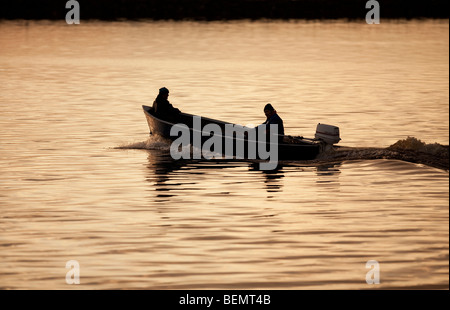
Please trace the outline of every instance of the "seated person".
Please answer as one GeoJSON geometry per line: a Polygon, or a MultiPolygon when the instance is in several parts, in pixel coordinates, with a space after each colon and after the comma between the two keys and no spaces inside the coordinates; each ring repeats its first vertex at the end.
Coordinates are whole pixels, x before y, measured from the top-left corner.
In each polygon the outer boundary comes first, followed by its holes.
{"type": "Polygon", "coordinates": [[[174,120],[181,112],[180,110],[172,106],[168,100],[169,95],[169,91],[167,88],[163,87],[164,88],[159,89],[159,93],[154,102],[153,103],[153,107],[155,115],[156,116],[161,118],[165,120],[174,120]]]}
{"type": "MultiPolygon", "coordinates": [[[[284,128],[283,121],[278,115],[276,111],[270,103],[268,103],[264,108],[264,112],[266,116],[266,121],[262,124],[269,125],[273,124],[278,126],[278,135],[284,135],[284,128]]],[[[267,127],[266,132],[266,134],[269,133],[270,127],[267,127]]]]}

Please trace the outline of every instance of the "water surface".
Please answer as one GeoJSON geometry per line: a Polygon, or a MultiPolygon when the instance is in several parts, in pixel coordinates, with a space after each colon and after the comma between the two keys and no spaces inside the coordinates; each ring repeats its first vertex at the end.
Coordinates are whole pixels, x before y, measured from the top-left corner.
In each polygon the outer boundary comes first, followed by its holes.
{"type": "Polygon", "coordinates": [[[152,103],[160,86],[171,89],[170,102],[185,112],[242,124],[259,124],[265,119],[261,108],[270,101],[282,117],[288,134],[312,137],[318,122],[340,126],[343,146],[385,148],[409,136],[430,143],[449,144],[448,73],[448,21],[385,22],[379,25],[341,22],[82,22],[79,26],[56,22],[0,22],[0,232],[0,287],[4,289],[73,289],[65,282],[67,260],[77,260],[81,267],[81,289],[335,289],[448,288],[449,171],[399,160],[363,158],[315,163],[282,162],[277,171],[261,172],[255,163],[244,161],[173,161],[163,140],[148,137],[148,128],[140,105],[152,103]],[[370,259],[380,262],[381,284],[367,285],[365,265],[370,259]]]}

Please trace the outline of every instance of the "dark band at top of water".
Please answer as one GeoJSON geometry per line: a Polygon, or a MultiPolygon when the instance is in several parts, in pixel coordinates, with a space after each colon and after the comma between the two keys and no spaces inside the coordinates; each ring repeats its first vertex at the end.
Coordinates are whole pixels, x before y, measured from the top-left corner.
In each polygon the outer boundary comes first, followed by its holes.
{"type": "MultiPolygon", "coordinates": [[[[81,19],[119,20],[124,19],[182,20],[225,20],[250,19],[364,19],[369,9],[366,8],[366,1],[356,0],[339,1],[331,0],[155,0],[151,1],[139,0],[122,1],[114,0],[85,1],[79,0],[81,19]]],[[[0,19],[41,19],[64,20],[68,10],[65,6],[65,1],[49,0],[35,1],[31,0],[0,1],[0,19]]],[[[434,0],[430,1],[412,0],[407,1],[395,0],[384,0],[379,2],[382,18],[390,19],[407,18],[448,18],[449,7],[447,0],[434,0]]]]}

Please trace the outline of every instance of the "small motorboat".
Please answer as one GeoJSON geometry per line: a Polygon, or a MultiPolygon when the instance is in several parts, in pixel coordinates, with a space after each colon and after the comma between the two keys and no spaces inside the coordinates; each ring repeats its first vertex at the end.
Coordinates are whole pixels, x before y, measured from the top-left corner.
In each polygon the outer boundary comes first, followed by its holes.
{"type": "MultiPolygon", "coordinates": [[[[171,131],[173,126],[181,124],[184,128],[189,128],[191,141],[194,141],[194,136],[197,135],[201,141],[202,145],[211,138],[211,134],[205,134],[204,126],[210,124],[214,124],[215,128],[220,128],[219,135],[216,139],[221,139],[222,145],[221,149],[223,154],[225,154],[227,141],[232,143],[236,152],[238,142],[244,142],[245,148],[244,155],[232,153],[232,155],[241,155],[238,158],[253,159],[250,155],[248,146],[250,142],[258,143],[258,141],[251,141],[250,136],[226,135],[226,126],[240,126],[231,123],[185,113],[181,113],[170,119],[162,119],[156,116],[152,107],[142,105],[147,120],[151,135],[157,135],[169,140],[174,141],[181,135],[171,135],[171,131]],[[195,118],[199,123],[195,126],[195,118]]],[[[339,127],[318,123],[314,139],[284,135],[278,135],[277,143],[267,142],[264,148],[270,147],[273,143],[278,149],[278,159],[283,160],[310,160],[316,158],[319,153],[324,150],[327,145],[331,145],[340,142],[339,127]]]]}

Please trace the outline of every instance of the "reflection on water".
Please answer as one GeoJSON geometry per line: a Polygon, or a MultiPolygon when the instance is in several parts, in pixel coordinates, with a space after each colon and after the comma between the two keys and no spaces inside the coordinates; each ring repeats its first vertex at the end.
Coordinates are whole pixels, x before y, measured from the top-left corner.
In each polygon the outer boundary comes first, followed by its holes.
{"type": "Polygon", "coordinates": [[[250,171],[261,171],[261,172],[265,179],[264,184],[265,182],[266,189],[268,193],[273,192],[278,192],[282,191],[282,180],[284,177],[283,166],[282,164],[278,164],[276,168],[271,170],[261,170],[259,167],[259,163],[251,163],[249,167],[250,171]]]}
{"type": "MultiPolygon", "coordinates": [[[[161,192],[156,195],[157,198],[166,198],[174,196],[173,191],[190,190],[194,188],[202,189],[205,187],[194,179],[180,181],[179,175],[188,173],[193,175],[200,176],[208,174],[208,170],[219,172],[224,169],[238,169],[242,170],[247,167],[249,172],[253,179],[253,182],[264,185],[267,193],[276,192],[282,192],[283,187],[284,169],[289,168],[303,171],[304,167],[300,164],[284,162],[279,163],[275,169],[271,170],[261,170],[259,161],[243,160],[184,160],[173,160],[168,150],[152,150],[148,152],[148,163],[149,175],[146,181],[150,182],[157,192],[161,192]]],[[[318,185],[323,184],[338,184],[337,179],[330,176],[338,176],[340,172],[339,168],[341,164],[320,164],[315,166],[306,166],[311,171],[315,170],[318,177],[323,176],[327,177],[317,180],[318,185]]],[[[157,199],[158,202],[169,201],[157,199]]]]}
{"type": "Polygon", "coordinates": [[[447,150],[432,143],[448,145],[448,21],[387,21],[374,27],[356,22],[226,22],[204,23],[182,22],[86,22],[72,28],[63,22],[1,22],[0,27],[0,236],[0,288],[32,288],[65,289],[66,261],[78,260],[81,268],[81,288],[218,289],[315,289],[448,288],[448,171],[425,160],[415,161],[419,152],[447,150]],[[256,162],[226,160],[172,161],[164,141],[147,140],[149,131],[140,105],[153,103],[157,90],[164,85],[171,90],[171,103],[186,112],[240,124],[263,123],[263,106],[270,101],[282,116],[287,134],[311,137],[318,122],[338,125],[345,149],[313,162],[281,162],[275,171],[260,171],[256,162]],[[365,282],[367,260],[377,260],[381,266],[381,283],[375,287],[365,282]],[[418,138],[425,143],[410,151],[418,138]],[[396,149],[385,149],[395,143],[396,149]]]}

